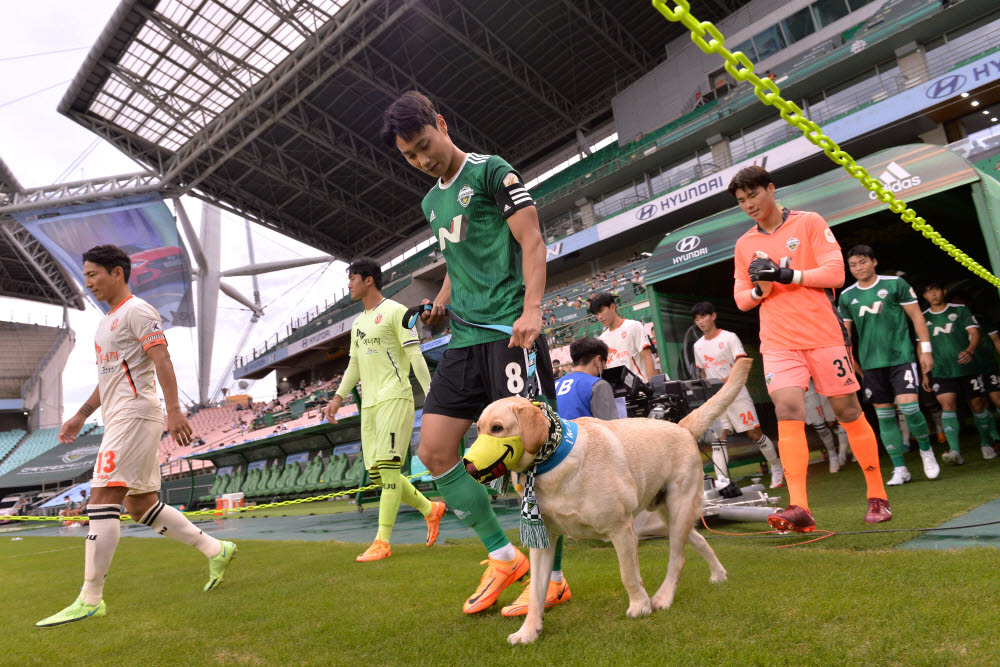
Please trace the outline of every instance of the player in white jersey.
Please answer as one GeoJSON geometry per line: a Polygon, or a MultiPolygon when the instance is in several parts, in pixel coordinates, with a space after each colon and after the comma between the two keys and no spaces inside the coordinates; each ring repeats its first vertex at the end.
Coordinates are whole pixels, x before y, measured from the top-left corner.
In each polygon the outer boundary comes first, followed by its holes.
{"type": "MultiPolygon", "coordinates": [[[[779,456],[772,441],[761,430],[754,404],[745,386],[728,409],[713,426],[720,443],[713,445],[713,462],[716,468],[717,484],[724,488],[729,485],[727,440],[729,433],[743,433],[757,445],[766,459],[771,471],[771,488],[779,488],[784,484],[783,470],[779,456]]],[[[695,360],[703,378],[726,380],[737,357],[746,356],[741,342],[736,334],[718,328],[716,322],[717,314],[712,303],[704,301],[696,304],[692,309],[695,325],[705,334],[694,343],[695,360]]]]}
{"type": "Polygon", "coordinates": [[[597,295],[589,303],[589,310],[606,329],[598,337],[609,346],[608,368],[625,366],[641,378],[643,382],[648,382],[655,373],[655,368],[651,346],[643,330],[642,324],[635,320],[624,319],[619,316],[614,295],[606,292],[597,295]]]}
{"type": "Polygon", "coordinates": [[[160,534],[197,548],[209,559],[210,578],[203,590],[210,590],[220,583],[237,547],[231,542],[219,541],[194,526],[182,513],[158,500],[160,481],[158,447],[165,425],[155,386],[157,376],[161,382],[167,410],[167,429],[178,443],[186,446],[193,432],[179,405],[177,385],[159,315],[151,305],[132,295],[127,284],[131,268],[130,256],[114,245],[92,247],[83,256],[83,270],[87,287],[99,301],[106,301],[111,309],[98,325],[95,348],[99,382],[97,388],[76,414],[63,424],[57,438],[66,445],[75,439],[88,416],[101,406],[105,429],[92,478],[92,493],[87,508],[90,525],[85,547],[85,579],[79,598],[66,609],[37,623],[36,627],[51,627],[107,614],[102,590],[120,537],[120,509],[123,502],[133,519],[148,526],[160,534]]]}

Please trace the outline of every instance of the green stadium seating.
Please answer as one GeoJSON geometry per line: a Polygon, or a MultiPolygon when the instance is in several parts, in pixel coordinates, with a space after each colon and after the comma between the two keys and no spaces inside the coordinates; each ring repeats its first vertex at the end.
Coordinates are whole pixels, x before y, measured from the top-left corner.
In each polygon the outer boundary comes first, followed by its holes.
{"type": "Polygon", "coordinates": [[[225,487],[228,483],[230,475],[226,474],[221,475],[216,475],[215,479],[209,493],[199,498],[200,502],[208,502],[213,500],[221,494],[220,489],[225,487]]]}
{"type": "Polygon", "coordinates": [[[289,464],[290,470],[284,475],[279,489],[279,493],[286,494],[294,492],[301,474],[301,468],[298,462],[289,464]]]}
{"type": "Polygon", "coordinates": [[[242,488],[245,497],[250,497],[254,495],[260,483],[262,473],[260,469],[256,469],[249,471],[243,489],[242,488]]]}
{"type": "Polygon", "coordinates": [[[345,474],[348,468],[348,460],[346,455],[342,453],[331,458],[331,462],[321,479],[325,477],[325,483],[321,482],[323,488],[336,489],[342,488],[345,484],[344,480],[345,474]]]}
{"type": "Polygon", "coordinates": [[[347,488],[354,488],[360,486],[365,477],[367,471],[364,465],[364,457],[359,453],[355,459],[354,463],[347,470],[343,479],[343,485],[347,488]]]}
{"type": "Polygon", "coordinates": [[[304,492],[313,490],[317,486],[319,477],[323,469],[323,464],[321,456],[315,456],[308,464],[300,477],[295,489],[296,492],[304,492]]]}

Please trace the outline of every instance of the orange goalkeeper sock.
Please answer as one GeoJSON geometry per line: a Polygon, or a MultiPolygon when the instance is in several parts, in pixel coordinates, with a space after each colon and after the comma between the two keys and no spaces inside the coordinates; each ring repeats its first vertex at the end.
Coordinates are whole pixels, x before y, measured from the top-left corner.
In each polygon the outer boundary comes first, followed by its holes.
{"type": "Polygon", "coordinates": [[[887,499],[879,464],[879,457],[877,441],[874,431],[863,414],[858,419],[851,423],[840,422],[847,434],[851,449],[864,473],[867,486],[867,497],[887,499]]]}
{"type": "Polygon", "coordinates": [[[778,444],[779,454],[790,496],[790,505],[797,505],[808,510],[806,479],[809,456],[808,446],[805,431],[805,421],[782,420],[778,422],[778,429],[779,439],[778,444]]]}

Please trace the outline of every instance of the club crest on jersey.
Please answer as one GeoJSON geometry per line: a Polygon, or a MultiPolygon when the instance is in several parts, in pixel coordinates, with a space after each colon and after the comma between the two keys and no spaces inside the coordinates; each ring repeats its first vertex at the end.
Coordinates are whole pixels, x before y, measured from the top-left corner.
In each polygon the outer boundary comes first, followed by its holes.
{"type": "Polygon", "coordinates": [[[374,324],[379,324],[382,320],[383,319],[383,315],[381,314],[377,314],[374,321],[376,323],[374,324]]]}
{"type": "Polygon", "coordinates": [[[115,330],[119,322],[119,318],[115,318],[112,322],[110,326],[110,330],[113,331],[115,330]]]}
{"type": "Polygon", "coordinates": [[[474,193],[474,192],[470,185],[467,184],[463,185],[458,194],[458,202],[464,207],[468,206],[474,193]]]}
{"type": "Polygon", "coordinates": [[[829,227],[827,227],[824,232],[826,240],[831,243],[836,243],[834,235],[829,227]]]}
{"type": "Polygon", "coordinates": [[[957,319],[957,315],[956,313],[952,313],[948,315],[949,322],[950,321],[954,321],[957,319]]]}
{"type": "Polygon", "coordinates": [[[880,298],[886,298],[888,294],[888,290],[884,289],[882,289],[877,292],[877,296],[880,298]]]}
{"type": "Polygon", "coordinates": [[[786,247],[791,251],[795,251],[797,247],[798,247],[800,243],[799,239],[794,237],[790,237],[786,242],[786,247]]]}

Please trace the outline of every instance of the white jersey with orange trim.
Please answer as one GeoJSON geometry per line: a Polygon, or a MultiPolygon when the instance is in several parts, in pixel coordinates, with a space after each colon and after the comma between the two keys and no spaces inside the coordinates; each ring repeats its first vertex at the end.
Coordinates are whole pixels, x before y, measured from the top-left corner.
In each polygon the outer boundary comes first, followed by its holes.
{"type": "Polygon", "coordinates": [[[148,419],[162,422],[163,414],[156,390],[155,367],[153,361],[145,352],[153,346],[167,344],[159,314],[153,306],[138,297],[129,296],[101,320],[95,338],[95,346],[102,414],[105,424],[122,419],[148,419]]]}
{"type": "Polygon", "coordinates": [[[730,375],[736,357],[746,355],[741,342],[735,333],[720,329],[713,338],[709,339],[703,335],[693,345],[696,366],[705,372],[705,377],[709,379],[720,379],[725,380],[730,375]]]}
{"type": "Polygon", "coordinates": [[[609,346],[609,353],[607,367],[625,366],[640,377],[644,383],[649,381],[640,363],[640,353],[645,349],[651,347],[646,337],[642,323],[635,320],[623,319],[616,329],[605,329],[598,337],[609,346]]]}

